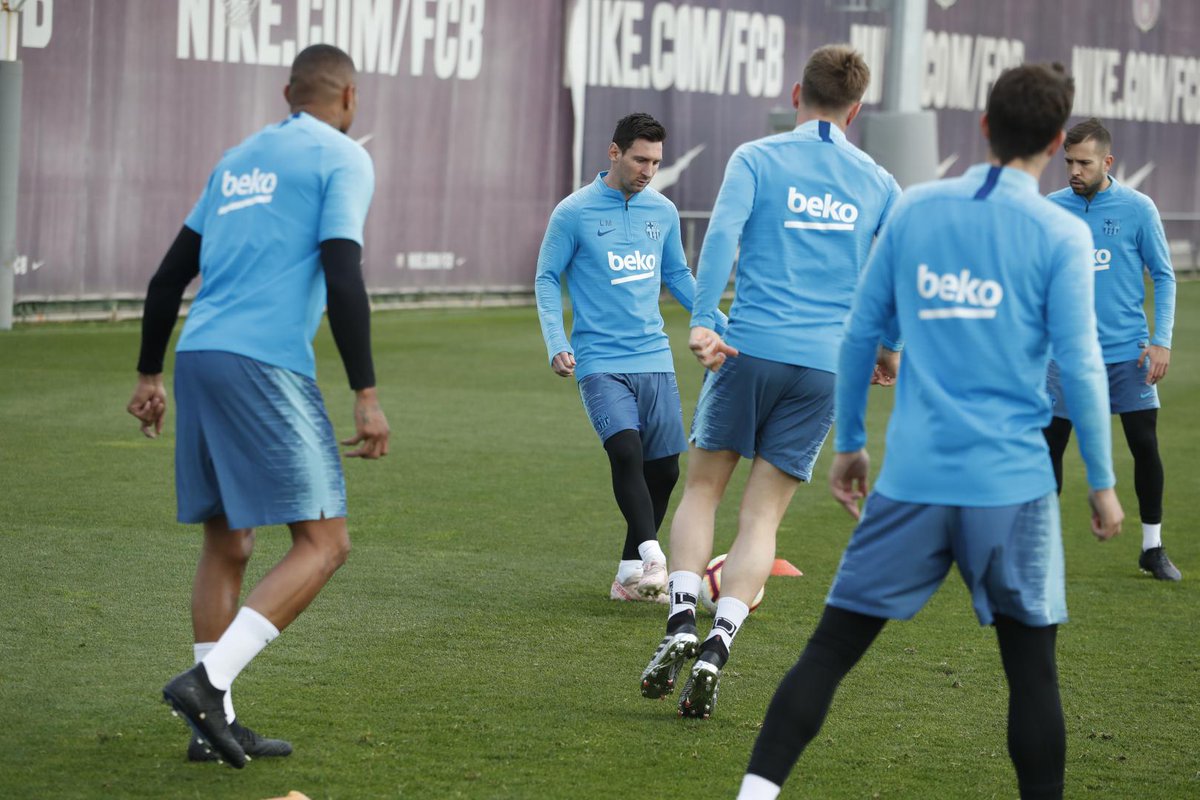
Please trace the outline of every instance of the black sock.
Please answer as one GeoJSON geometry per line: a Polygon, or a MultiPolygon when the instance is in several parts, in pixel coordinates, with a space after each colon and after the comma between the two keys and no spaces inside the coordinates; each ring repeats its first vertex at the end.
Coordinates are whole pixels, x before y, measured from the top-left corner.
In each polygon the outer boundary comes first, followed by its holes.
{"type": "Polygon", "coordinates": [[[1009,690],[1008,729],[1007,738],[1009,754],[1016,770],[1022,800],[1059,800],[1063,795],[1066,744],[1065,729],[1057,678],[1055,654],[1056,626],[1028,627],[1009,617],[997,615],[994,623],[1009,690]]]}
{"type": "Polygon", "coordinates": [[[753,749],[747,771],[781,786],[803,750],[819,731],[840,681],[858,661],[884,625],[886,620],[826,606],[822,618],[799,659],[780,684],[770,704],[761,730],[753,749]]]}
{"type": "Polygon", "coordinates": [[[669,636],[688,626],[694,630],[696,626],[696,619],[694,610],[690,609],[686,609],[680,611],[669,617],[667,624],[666,633],[669,636]]]}
{"type": "Polygon", "coordinates": [[[619,507],[627,523],[627,532],[622,555],[622,560],[641,560],[638,545],[646,541],[656,539],[654,504],[643,471],[642,442],[638,431],[624,430],[606,440],[604,446],[610,461],[613,491],[619,507]]]}

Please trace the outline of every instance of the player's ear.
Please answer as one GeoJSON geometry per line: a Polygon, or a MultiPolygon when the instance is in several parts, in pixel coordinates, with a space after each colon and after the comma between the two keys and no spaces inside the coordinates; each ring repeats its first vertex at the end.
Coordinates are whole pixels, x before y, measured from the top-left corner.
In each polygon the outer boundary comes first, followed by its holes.
{"type": "Polygon", "coordinates": [[[798,110],[800,103],[802,87],[801,83],[797,82],[794,86],[792,92],[792,107],[798,110]]]}
{"type": "Polygon", "coordinates": [[[290,109],[292,106],[290,95],[290,83],[283,86],[283,95],[290,109]]]}
{"type": "Polygon", "coordinates": [[[845,120],[845,127],[848,128],[851,123],[859,114],[862,108],[862,102],[857,102],[850,109],[845,120]]]}
{"type": "Polygon", "coordinates": [[[354,84],[349,84],[342,89],[342,104],[344,110],[349,111],[354,108],[355,92],[355,88],[354,84]]]}
{"type": "Polygon", "coordinates": [[[981,115],[980,122],[980,129],[984,137],[990,142],[990,130],[987,113],[985,112],[981,115]]]}
{"type": "Polygon", "coordinates": [[[618,161],[621,155],[621,151],[618,145],[614,141],[609,145],[608,154],[611,161],[618,161]]]}
{"type": "Polygon", "coordinates": [[[1048,147],[1045,152],[1049,157],[1053,157],[1058,150],[1062,147],[1065,140],[1066,134],[1066,130],[1059,130],[1059,131],[1048,147]]]}

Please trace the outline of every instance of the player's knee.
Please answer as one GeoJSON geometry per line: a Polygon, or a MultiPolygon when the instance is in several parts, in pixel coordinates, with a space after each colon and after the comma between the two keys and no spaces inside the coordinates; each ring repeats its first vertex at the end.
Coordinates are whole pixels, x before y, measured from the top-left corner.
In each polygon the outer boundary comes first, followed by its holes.
{"type": "Polygon", "coordinates": [[[330,575],[345,564],[348,559],[351,548],[350,540],[347,532],[344,529],[339,536],[333,537],[327,548],[327,564],[330,575]]]}
{"type": "Polygon", "coordinates": [[[605,449],[608,454],[613,467],[619,469],[627,469],[640,468],[642,461],[642,444],[640,436],[636,430],[623,430],[608,438],[604,444],[605,449]]]}
{"type": "Polygon", "coordinates": [[[680,474],[678,456],[665,457],[648,463],[646,469],[648,479],[652,480],[657,485],[667,487],[674,487],[678,481],[680,474]]]}

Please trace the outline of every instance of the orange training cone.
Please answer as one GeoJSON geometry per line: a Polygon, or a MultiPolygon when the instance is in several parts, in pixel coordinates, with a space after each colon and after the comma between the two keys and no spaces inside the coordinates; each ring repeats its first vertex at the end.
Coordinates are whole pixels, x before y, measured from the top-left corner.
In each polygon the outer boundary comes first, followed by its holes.
{"type": "Polygon", "coordinates": [[[770,572],[771,576],[781,576],[798,577],[804,575],[801,571],[785,559],[777,558],[774,562],[773,566],[770,572]]]}

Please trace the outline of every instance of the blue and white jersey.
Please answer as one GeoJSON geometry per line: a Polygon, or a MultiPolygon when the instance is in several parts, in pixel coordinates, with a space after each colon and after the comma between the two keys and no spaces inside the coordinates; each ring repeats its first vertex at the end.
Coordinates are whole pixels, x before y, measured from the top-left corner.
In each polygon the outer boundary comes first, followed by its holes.
{"type": "Polygon", "coordinates": [[[1056,484],[1042,430],[1052,418],[1045,376],[1052,346],[1093,490],[1114,486],[1107,378],[1097,337],[1092,296],[1091,234],[1084,224],[1039,194],[1036,180],[1026,172],[979,163],[960,177],[909,188],[882,232],[862,277],[842,344],[836,398],[837,452],[852,452],[866,446],[865,412],[878,339],[890,320],[897,318],[905,346],[887,438],[886,456],[875,489],[892,500],[923,504],[989,507],[1025,503],[1055,490],[1056,484]]]}
{"type": "Polygon", "coordinates": [[[231,352],[315,378],[315,364],[312,344],[326,301],[326,287],[318,247],[323,240],[344,239],[363,244],[363,230],[375,183],[371,159],[363,148],[339,130],[305,113],[297,113],[256,133],[223,155],[185,224],[202,236],[200,273],[203,284],[190,308],[177,351],[213,350],[231,352]]]}
{"type": "Polygon", "coordinates": [[[874,238],[901,192],[893,177],[852,144],[838,127],[823,121],[810,121],[789,132],[743,144],[731,156],[704,241],[697,272],[697,301],[690,324],[712,328],[720,299],[727,286],[736,255],[735,293],[726,341],[743,353],[763,359],[834,372],[845,316],[874,238]]]}
{"type": "Polygon", "coordinates": [[[1174,318],[1176,283],[1162,222],[1154,202],[1146,195],[1122,185],[1110,176],[1111,185],[1089,201],[1068,187],[1050,194],[1049,199],[1082,219],[1091,230],[1095,248],[1090,254],[1094,267],[1096,313],[1100,341],[1106,364],[1137,359],[1147,343],[1170,348],[1174,318]],[[1154,285],[1155,309],[1154,337],[1150,338],[1144,309],[1145,291],[1143,268],[1148,269],[1154,285]]]}
{"type": "Polygon", "coordinates": [[[575,354],[577,380],[595,373],[674,372],[674,365],[659,306],[662,285],[690,312],[695,292],[695,279],[687,265],[680,237],[678,211],[672,202],[649,186],[626,200],[622,192],[606,185],[602,171],[594,181],[561,201],[552,214],[538,257],[535,292],[541,326],[549,358],[565,351],[575,354]],[[561,283],[564,272],[573,310],[573,323],[569,342],[563,326],[561,283]]]}

